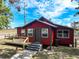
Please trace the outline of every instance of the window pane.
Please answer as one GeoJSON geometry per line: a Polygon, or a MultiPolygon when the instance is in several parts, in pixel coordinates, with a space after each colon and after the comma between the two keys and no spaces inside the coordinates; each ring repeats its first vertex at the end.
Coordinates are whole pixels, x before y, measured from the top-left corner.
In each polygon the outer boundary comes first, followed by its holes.
{"type": "Polygon", "coordinates": [[[43,38],[47,38],[48,36],[48,28],[42,28],[42,32],[41,33],[43,38]]]}
{"type": "Polygon", "coordinates": [[[25,33],[25,29],[23,29],[22,28],[21,33],[25,33]]]}
{"type": "Polygon", "coordinates": [[[28,33],[33,33],[33,29],[28,29],[28,33]]]}
{"type": "Polygon", "coordinates": [[[68,37],[68,34],[64,34],[64,37],[68,37]]]}
{"type": "Polygon", "coordinates": [[[25,35],[25,29],[22,29],[21,31],[21,35],[25,35]]]}
{"type": "Polygon", "coordinates": [[[62,33],[57,35],[59,36],[57,37],[62,37],[62,33]]]}
{"type": "Polygon", "coordinates": [[[62,31],[58,31],[58,33],[62,33],[62,31]]]}
{"type": "Polygon", "coordinates": [[[58,30],[57,33],[57,37],[60,38],[68,38],[68,30],[58,30]]]}
{"type": "Polygon", "coordinates": [[[47,37],[47,34],[42,34],[43,37],[47,37]]]}
{"type": "Polygon", "coordinates": [[[28,29],[27,32],[27,36],[32,37],[33,35],[33,29],[28,29]]]}
{"type": "Polygon", "coordinates": [[[62,30],[58,30],[57,32],[57,36],[58,38],[62,38],[62,30]]]}
{"type": "Polygon", "coordinates": [[[68,31],[64,31],[64,33],[68,33],[68,31]]]}
{"type": "Polygon", "coordinates": [[[32,33],[28,33],[28,36],[32,36],[32,33]]]}
{"type": "Polygon", "coordinates": [[[68,31],[63,31],[63,37],[68,37],[68,31]]]}
{"type": "Polygon", "coordinates": [[[44,29],[43,27],[42,32],[43,33],[48,33],[48,29],[44,29]]]}

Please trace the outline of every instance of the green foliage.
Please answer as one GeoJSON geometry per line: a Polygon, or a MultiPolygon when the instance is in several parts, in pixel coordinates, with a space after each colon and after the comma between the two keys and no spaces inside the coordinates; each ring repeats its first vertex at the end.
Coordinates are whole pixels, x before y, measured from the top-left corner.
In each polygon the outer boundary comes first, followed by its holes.
{"type": "Polygon", "coordinates": [[[4,3],[0,3],[0,29],[7,28],[8,27],[10,23],[10,19],[12,18],[12,14],[10,10],[4,3]]]}

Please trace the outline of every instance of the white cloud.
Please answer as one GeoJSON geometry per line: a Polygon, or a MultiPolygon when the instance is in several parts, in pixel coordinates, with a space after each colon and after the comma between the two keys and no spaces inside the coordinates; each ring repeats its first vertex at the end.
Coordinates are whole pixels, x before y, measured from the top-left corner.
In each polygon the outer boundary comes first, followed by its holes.
{"type": "MultiPolygon", "coordinates": [[[[66,9],[64,8],[73,8],[78,6],[77,2],[75,1],[71,2],[71,0],[41,0],[41,3],[39,0],[39,2],[36,0],[20,0],[20,4],[23,9],[24,5],[24,1],[26,5],[26,8],[30,8],[37,7],[38,9],[38,13],[45,17],[49,19],[49,18],[53,18],[59,16],[65,12],[68,12],[64,10],[66,9]]],[[[67,19],[63,19],[66,21],[70,21],[70,18],[65,18],[67,19]]],[[[23,14],[25,14],[23,12],[25,11],[23,10],[22,9],[20,13],[23,14]]],[[[28,13],[28,12],[27,11],[27,13],[28,13]]]]}
{"type": "MultiPolygon", "coordinates": [[[[65,12],[64,11],[64,10],[66,7],[71,8],[77,7],[78,5],[76,1],[71,2],[71,0],[41,0],[41,3],[40,0],[39,1],[35,0],[20,0],[20,4],[19,4],[21,7],[22,9],[24,7],[24,3],[25,1],[26,8],[30,8],[37,7],[38,9],[39,14],[43,15],[45,17],[49,18],[50,17],[50,18],[59,16],[60,15],[65,12]],[[47,17],[48,15],[49,17],[47,17]]],[[[23,11],[20,12],[23,13],[23,11]]]]}
{"type": "Polygon", "coordinates": [[[70,22],[69,24],[68,22],[67,26],[70,27],[72,27],[70,22]]]}
{"type": "MultiPolygon", "coordinates": [[[[41,0],[41,3],[39,0],[39,2],[36,0],[20,0],[20,4],[22,9],[24,7],[24,3],[25,1],[26,8],[30,8],[37,7],[38,9],[38,13],[43,16],[49,19],[50,18],[59,16],[65,12],[67,12],[63,10],[67,7],[70,8],[78,7],[76,6],[78,6],[76,1],[71,2],[71,0],[41,0]]],[[[22,14],[23,14],[23,11],[19,12],[22,14]]]]}
{"type": "MultiPolygon", "coordinates": [[[[20,4],[18,5],[20,5],[22,9],[20,13],[20,14],[24,14],[24,9],[23,11],[24,5],[24,1],[26,5],[26,8],[32,8],[36,7],[39,9],[35,10],[35,14],[39,14],[38,13],[46,18],[51,19],[49,18],[53,19],[51,21],[58,24],[63,24],[64,22],[64,21],[68,23],[64,25],[66,25],[70,26],[70,22],[73,22],[74,20],[78,21],[79,20],[79,16],[75,18],[74,17],[73,18],[71,14],[69,18],[65,18],[61,20],[62,19],[54,19],[57,17],[61,15],[66,12],[69,12],[64,9],[67,8],[73,8],[78,7],[78,3],[75,1],[71,2],[71,0],[41,0],[41,3],[40,0],[36,1],[38,0],[20,0],[20,4]]],[[[26,12],[28,16],[28,12],[26,10],[26,12]]]]}
{"type": "Polygon", "coordinates": [[[60,0],[53,0],[47,1],[49,0],[43,0],[42,2],[38,2],[35,0],[30,0],[31,3],[39,9],[39,13],[45,17],[49,18],[56,17],[64,13],[64,10],[67,6],[67,8],[73,8],[77,6],[77,3],[74,1],[72,4],[71,0],[62,0],[64,1],[60,0]],[[49,10],[48,11],[48,9],[49,9],[49,10]],[[53,11],[50,11],[51,10],[53,11]]]}
{"type": "Polygon", "coordinates": [[[69,8],[73,8],[78,7],[78,3],[76,1],[72,1],[74,2],[70,3],[69,8]]]}
{"type": "Polygon", "coordinates": [[[56,24],[62,24],[64,22],[60,19],[58,19],[52,18],[51,21],[56,24]]]}

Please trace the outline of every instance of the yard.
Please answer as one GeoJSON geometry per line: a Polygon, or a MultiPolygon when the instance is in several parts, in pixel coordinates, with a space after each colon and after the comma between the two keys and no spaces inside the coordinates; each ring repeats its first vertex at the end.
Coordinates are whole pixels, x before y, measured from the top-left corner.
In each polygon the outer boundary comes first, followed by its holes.
{"type": "Polygon", "coordinates": [[[0,39],[0,58],[6,59],[10,59],[13,55],[19,52],[19,54],[22,50],[22,48],[18,47],[18,49],[17,51],[15,46],[4,45],[5,42],[12,42],[12,40],[8,39],[0,39]]]}
{"type": "Polygon", "coordinates": [[[33,59],[79,59],[79,49],[76,49],[68,47],[54,47],[54,49],[50,50],[48,50],[44,49],[44,50],[39,52],[36,54],[29,57],[27,55],[27,53],[22,52],[24,53],[20,54],[21,55],[17,57],[22,59],[23,57],[24,55],[25,57],[24,58],[28,57],[26,58],[33,59]]]}
{"type": "MultiPolygon", "coordinates": [[[[41,51],[35,55],[33,55],[32,59],[79,59],[79,49],[77,48],[69,47],[65,47],[61,46],[59,47],[55,47],[51,50],[53,51],[50,51],[45,49],[42,51],[41,51]]],[[[10,59],[14,54],[19,53],[21,54],[23,52],[22,48],[18,47],[18,50],[16,50],[16,47],[12,46],[4,45],[0,45],[0,57],[5,59],[7,59],[5,58],[10,59]]],[[[4,44],[7,40],[7,42],[11,42],[13,40],[5,39],[0,39],[0,43],[4,42],[4,44]]]]}
{"type": "Polygon", "coordinates": [[[33,57],[35,59],[79,59],[79,49],[67,47],[53,47],[55,48],[51,51],[44,51],[40,52],[33,57]]]}
{"type": "MultiPolygon", "coordinates": [[[[45,50],[41,51],[35,55],[34,54],[32,58],[35,59],[79,59],[79,49],[75,49],[67,47],[55,47],[53,51],[43,51],[45,50]]],[[[7,58],[11,58],[14,54],[19,53],[21,54],[23,51],[24,50],[17,50],[16,52],[16,47],[9,46],[5,45],[0,45],[0,57],[6,59],[7,58]]],[[[19,47],[19,49],[20,49],[20,48],[19,47]]]]}
{"type": "MultiPolygon", "coordinates": [[[[72,47],[63,47],[61,46],[61,47],[54,47],[54,49],[52,49],[52,51],[48,51],[48,50],[45,51],[45,50],[41,51],[35,55],[33,55],[32,59],[79,59],[79,49],[76,48],[72,48],[72,47]]],[[[13,40],[10,39],[0,39],[0,58],[3,58],[3,59],[10,59],[14,54],[19,53],[21,54],[23,51],[22,48],[18,47],[19,49],[17,51],[15,46],[1,45],[4,44],[5,42],[12,42],[13,40]]],[[[11,31],[9,31],[8,30],[5,32],[5,30],[0,31],[0,33],[5,34],[5,33],[8,33],[9,34],[10,33],[10,34],[16,34],[16,30],[11,30],[11,31]],[[5,33],[4,32],[5,32],[5,33]]]]}

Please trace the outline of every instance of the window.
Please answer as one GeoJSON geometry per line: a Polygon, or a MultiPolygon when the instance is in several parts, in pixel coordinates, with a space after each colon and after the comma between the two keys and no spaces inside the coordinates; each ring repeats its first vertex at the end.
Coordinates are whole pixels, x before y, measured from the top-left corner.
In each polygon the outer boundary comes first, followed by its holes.
{"type": "Polygon", "coordinates": [[[42,28],[41,33],[42,38],[48,38],[48,28],[42,28]]]}
{"type": "Polygon", "coordinates": [[[66,29],[64,32],[63,30],[63,34],[64,36],[62,37],[66,37],[70,36],[68,34],[68,31],[66,29]]]}
{"type": "Polygon", "coordinates": [[[27,36],[32,37],[33,35],[33,29],[27,29],[27,36]]]}
{"type": "Polygon", "coordinates": [[[70,31],[66,30],[58,30],[57,33],[57,37],[60,38],[69,38],[69,33],[68,32],[70,31]]]}
{"type": "Polygon", "coordinates": [[[25,29],[22,29],[21,32],[22,35],[25,35],[25,29]]]}

